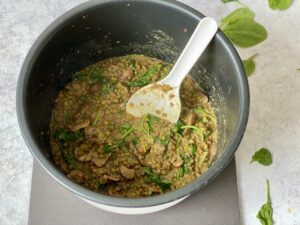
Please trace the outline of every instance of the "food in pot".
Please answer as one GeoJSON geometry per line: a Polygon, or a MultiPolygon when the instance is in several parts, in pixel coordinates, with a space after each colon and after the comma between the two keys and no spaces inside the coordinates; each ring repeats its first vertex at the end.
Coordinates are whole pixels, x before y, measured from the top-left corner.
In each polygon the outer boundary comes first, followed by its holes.
{"type": "Polygon", "coordinates": [[[50,139],[54,161],[69,178],[85,187],[108,195],[124,197],[141,197],[154,195],[177,189],[189,183],[206,172],[214,159],[216,151],[217,128],[215,115],[207,96],[203,93],[195,81],[188,75],[181,87],[182,112],[178,122],[174,124],[151,115],[147,115],[141,118],[136,118],[126,113],[125,109],[127,101],[138,89],[152,82],[160,80],[170,72],[171,65],[160,60],[140,55],[129,55],[103,60],[74,74],[72,79],[59,94],[55,102],[50,125],[50,139]]]}

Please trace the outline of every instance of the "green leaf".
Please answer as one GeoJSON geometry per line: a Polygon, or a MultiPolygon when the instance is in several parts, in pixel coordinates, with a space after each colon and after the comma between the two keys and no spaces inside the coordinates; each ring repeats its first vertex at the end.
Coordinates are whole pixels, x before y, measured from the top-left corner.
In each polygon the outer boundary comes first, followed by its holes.
{"type": "Polygon", "coordinates": [[[149,131],[152,132],[155,124],[156,123],[161,119],[153,115],[149,114],[147,116],[147,123],[149,127],[149,131]]]}
{"type": "Polygon", "coordinates": [[[256,153],[252,156],[252,160],[251,163],[255,161],[256,161],[265,166],[268,166],[272,164],[272,156],[269,150],[265,148],[262,148],[255,152],[256,153]]]}
{"type": "Polygon", "coordinates": [[[208,117],[210,120],[214,120],[216,119],[214,115],[215,114],[213,114],[209,112],[203,108],[201,107],[197,107],[199,108],[195,108],[193,111],[199,115],[208,117]]]}
{"type": "Polygon", "coordinates": [[[149,69],[142,75],[135,80],[134,81],[130,81],[126,84],[130,87],[136,87],[134,86],[142,87],[150,83],[152,79],[152,76],[157,73],[162,69],[163,65],[162,64],[158,64],[160,65],[154,66],[149,69]]]}
{"type": "Polygon", "coordinates": [[[164,137],[164,139],[160,139],[159,137],[155,137],[154,139],[155,143],[157,143],[163,146],[167,146],[169,143],[170,139],[168,137],[164,137]]]}
{"type": "Polygon", "coordinates": [[[171,183],[167,182],[164,182],[162,181],[160,176],[156,174],[153,173],[152,168],[148,167],[145,167],[144,170],[146,176],[149,182],[154,183],[158,185],[162,191],[164,191],[170,188],[171,187],[171,183]]]}
{"type": "Polygon", "coordinates": [[[62,143],[67,143],[73,141],[79,140],[84,138],[85,134],[84,135],[84,130],[82,129],[75,132],[72,132],[62,128],[58,128],[55,133],[54,135],[55,139],[62,143]]]}
{"type": "Polygon", "coordinates": [[[184,168],[183,167],[179,167],[177,174],[178,179],[179,178],[182,178],[184,175],[184,168]]]}
{"type": "Polygon", "coordinates": [[[181,127],[185,124],[181,121],[179,120],[175,123],[174,123],[171,129],[172,132],[180,134],[182,133],[181,127]]]}
{"type": "Polygon", "coordinates": [[[268,0],[269,7],[274,10],[284,10],[288,8],[289,8],[292,3],[292,0],[268,0]]]}
{"type": "Polygon", "coordinates": [[[273,210],[271,205],[270,192],[269,184],[269,180],[267,178],[267,202],[263,205],[261,207],[260,211],[258,212],[257,217],[262,225],[273,225],[273,210]]]}
{"type": "Polygon", "coordinates": [[[248,8],[239,8],[228,15],[221,20],[221,24],[220,26],[223,31],[223,29],[224,27],[235,22],[240,19],[248,18],[250,19],[254,19],[255,14],[248,8]]]}
{"type": "Polygon", "coordinates": [[[223,28],[223,31],[228,38],[236,45],[243,48],[251,47],[260,43],[266,39],[268,35],[268,34],[265,28],[261,25],[250,18],[240,18],[234,22],[229,24],[223,28]]]}
{"type": "Polygon", "coordinates": [[[248,77],[252,75],[255,70],[255,65],[254,58],[258,55],[257,53],[255,54],[249,58],[245,60],[242,60],[244,67],[246,73],[248,77]]]}
{"type": "Polygon", "coordinates": [[[123,140],[119,140],[114,143],[110,144],[105,144],[103,148],[103,151],[106,153],[110,153],[114,152],[118,149],[124,146],[125,142],[123,140]]]}
{"type": "Polygon", "coordinates": [[[191,145],[192,149],[192,156],[195,157],[196,155],[197,150],[197,146],[194,144],[191,145]]]}
{"type": "Polygon", "coordinates": [[[203,142],[205,138],[204,135],[204,130],[203,132],[202,128],[191,125],[184,125],[186,126],[181,126],[180,130],[181,129],[191,129],[199,134],[201,142],[202,140],[203,142]]]}

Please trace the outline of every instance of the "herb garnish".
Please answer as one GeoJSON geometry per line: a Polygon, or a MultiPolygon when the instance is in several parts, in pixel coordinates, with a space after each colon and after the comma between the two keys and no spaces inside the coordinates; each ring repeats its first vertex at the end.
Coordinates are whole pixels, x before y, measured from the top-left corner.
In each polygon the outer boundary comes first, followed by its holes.
{"type": "Polygon", "coordinates": [[[261,223],[263,225],[273,225],[273,210],[271,205],[270,192],[269,184],[269,180],[267,178],[266,184],[267,182],[267,202],[263,205],[262,205],[260,210],[257,215],[257,217],[261,223]]]}
{"type": "Polygon", "coordinates": [[[182,128],[180,129],[191,129],[199,134],[201,142],[202,140],[203,142],[205,138],[203,129],[199,127],[191,125],[185,125],[180,127],[182,128]]]}
{"type": "Polygon", "coordinates": [[[153,169],[149,167],[145,167],[144,170],[146,177],[147,175],[147,180],[152,183],[154,183],[158,185],[162,191],[164,191],[170,188],[171,187],[171,183],[167,182],[163,182],[161,179],[160,175],[154,174],[152,170],[153,169]]]}
{"type": "Polygon", "coordinates": [[[149,114],[147,116],[147,123],[149,128],[149,132],[153,132],[154,128],[154,124],[160,120],[159,118],[153,115],[149,114]]]}
{"type": "Polygon", "coordinates": [[[138,87],[142,87],[150,83],[153,75],[157,73],[162,69],[163,65],[162,64],[158,64],[160,65],[154,66],[149,69],[142,75],[135,80],[134,81],[130,81],[126,84],[130,87],[134,87],[136,86],[138,87]]]}
{"type": "Polygon", "coordinates": [[[272,158],[271,154],[269,150],[265,148],[262,148],[255,152],[255,153],[252,157],[252,161],[250,163],[254,162],[255,161],[256,161],[265,166],[268,166],[272,164],[272,158]]]}
{"type": "Polygon", "coordinates": [[[274,10],[284,10],[288,8],[289,8],[292,3],[292,0],[268,0],[269,7],[274,10]]]}
{"type": "Polygon", "coordinates": [[[79,131],[73,132],[69,131],[63,128],[58,128],[55,133],[54,135],[55,139],[59,141],[60,143],[64,144],[68,142],[73,141],[79,140],[84,138],[84,131],[83,129],[77,130],[79,131]]]}
{"type": "Polygon", "coordinates": [[[117,142],[110,144],[105,144],[103,148],[103,151],[106,153],[111,153],[118,149],[119,148],[123,147],[125,143],[123,140],[118,140],[117,142]]]}
{"type": "Polygon", "coordinates": [[[253,55],[247,59],[242,61],[245,69],[245,71],[248,77],[252,75],[255,70],[255,65],[254,58],[257,57],[258,53],[257,53],[253,55]]]}

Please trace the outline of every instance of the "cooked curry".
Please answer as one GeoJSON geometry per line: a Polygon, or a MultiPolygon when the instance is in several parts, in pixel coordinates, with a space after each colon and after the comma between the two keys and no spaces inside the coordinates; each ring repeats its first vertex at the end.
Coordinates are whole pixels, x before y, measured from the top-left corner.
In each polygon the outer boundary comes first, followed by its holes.
{"type": "Polygon", "coordinates": [[[72,79],[58,95],[52,115],[50,126],[50,140],[54,161],[63,172],[72,180],[85,187],[108,195],[124,197],[140,197],[158,194],[177,189],[189,183],[206,172],[213,161],[216,153],[217,128],[215,115],[208,98],[201,90],[197,83],[189,76],[184,80],[181,89],[182,111],[179,121],[174,124],[151,115],[147,115],[141,118],[136,118],[126,113],[125,108],[129,97],[140,88],[150,83],[160,80],[168,74],[172,66],[160,60],[140,55],[130,55],[103,60],[74,74],[72,79]]]}

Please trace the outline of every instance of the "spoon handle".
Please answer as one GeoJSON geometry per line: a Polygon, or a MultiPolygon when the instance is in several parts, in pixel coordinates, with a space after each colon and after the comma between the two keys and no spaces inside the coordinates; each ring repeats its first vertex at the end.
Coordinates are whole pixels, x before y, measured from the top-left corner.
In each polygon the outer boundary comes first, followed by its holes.
{"type": "Polygon", "coordinates": [[[192,68],[198,59],[204,51],[214,36],[218,29],[217,24],[215,20],[209,17],[204,17],[206,18],[201,19],[183,51],[167,77],[160,82],[162,84],[166,84],[172,87],[180,87],[183,80],[192,68]]]}

